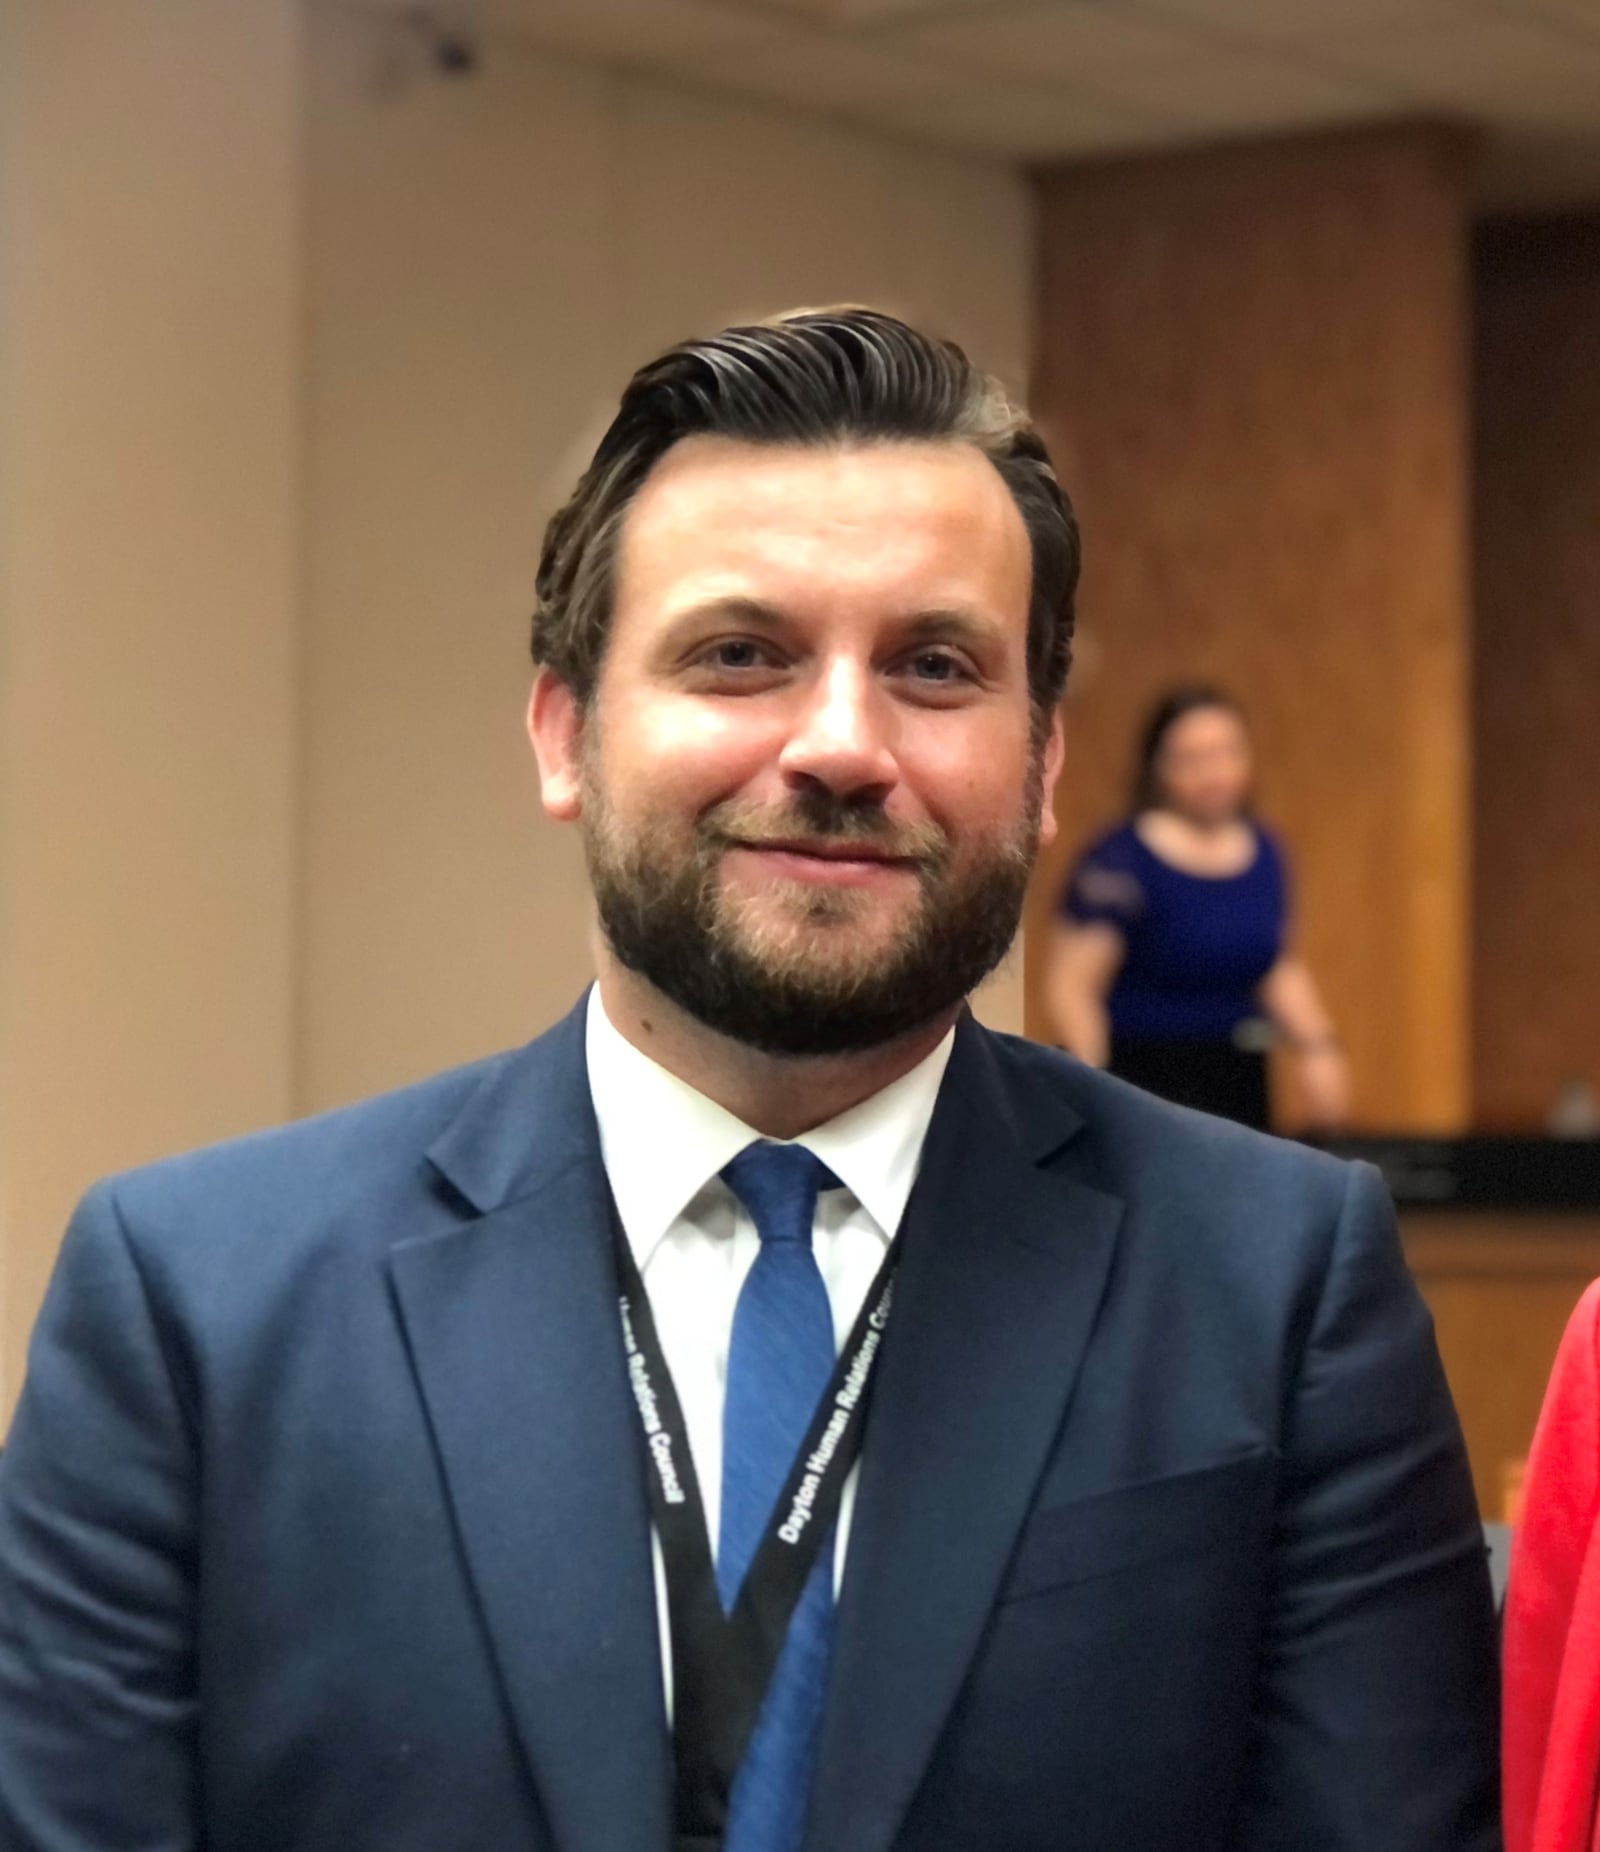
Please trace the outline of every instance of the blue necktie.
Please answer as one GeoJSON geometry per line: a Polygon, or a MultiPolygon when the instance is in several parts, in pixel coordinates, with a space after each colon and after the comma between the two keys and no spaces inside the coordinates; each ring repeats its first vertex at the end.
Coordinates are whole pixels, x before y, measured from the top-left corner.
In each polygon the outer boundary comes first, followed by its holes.
{"type": "MultiPolygon", "coordinates": [[[[817,1194],[837,1182],[814,1155],[800,1146],[757,1143],[745,1149],[721,1174],[755,1221],[761,1247],[742,1288],[733,1321],[724,1416],[724,1454],[717,1579],[723,1610],[731,1610],[835,1365],[831,1308],[811,1244],[817,1194]]],[[[833,1616],[833,1537],[826,1536],[798,1602],[730,1797],[725,1852],[794,1852],[802,1839],[824,1694],[833,1616]]]]}

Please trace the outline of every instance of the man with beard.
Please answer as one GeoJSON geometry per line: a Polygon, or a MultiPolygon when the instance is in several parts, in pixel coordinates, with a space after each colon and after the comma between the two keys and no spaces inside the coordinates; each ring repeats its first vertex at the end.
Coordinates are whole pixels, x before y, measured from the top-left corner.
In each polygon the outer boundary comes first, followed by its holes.
{"type": "Polygon", "coordinates": [[[567,1021],[522,1050],[328,1118],[114,1179],[89,1194],[66,1241],[0,1477],[0,1843],[20,1852],[1128,1852],[1485,1852],[1496,1843],[1492,1618],[1470,1483],[1430,1334],[1374,1175],[1162,1104],[1056,1054],[978,1028],[965,998],[1008,949],[1056,780],[1079,545],[1072,516],[1026,417],[959,353],[880,313],[803,313],[679,346],[637,374],[576,493],[550,524],[539,573],[530,728],[547,812],[582,828],[601,922],[598,984],[567,1021]]]}

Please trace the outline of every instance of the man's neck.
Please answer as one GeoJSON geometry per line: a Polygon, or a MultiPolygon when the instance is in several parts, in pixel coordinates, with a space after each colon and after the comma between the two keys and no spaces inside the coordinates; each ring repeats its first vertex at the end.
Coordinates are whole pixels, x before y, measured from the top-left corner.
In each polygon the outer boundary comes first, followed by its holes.
{"type": "Polygon", "coordinates": [[[798,1057],[767,1054],[718,1033],[687,1014],[639,976],[604,955],[599,980],[601,1002],[612,1025],[630,1043],[669,1072],[768,1138],[793,1139],[836,1117],[889,1086],[926,1058],[946,1035],[959,1013],[959,1006],[908,1035],[871,1050],[846,1055],[798,1057]]]}

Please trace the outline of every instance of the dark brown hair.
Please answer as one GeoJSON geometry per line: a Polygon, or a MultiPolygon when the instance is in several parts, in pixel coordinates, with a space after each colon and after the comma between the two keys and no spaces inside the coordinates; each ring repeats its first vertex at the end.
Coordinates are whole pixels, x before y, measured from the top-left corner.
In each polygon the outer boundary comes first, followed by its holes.
{"type": "Polygon", "coordinates": [[[673,445],[690,435],[709,434],[765,445],[892,441],[966,441],[991,460],[1012,494],[1031,541],[1032,570],[1027,652],[1030,695],[1040,730],[1062,695],[1069,664],[1080,553],[1077,523],[1037,431],[998,380],[976,368],[955,344],[933,339],[888,314],[858,306],[802,311],[680,344],[637,371],[575,492],[548,523],[537,576],[531,652],[536,663],[552,668],[585,704],[594,693],[611,618],[619,537],[626,512],[652,468],[673,445]]]}
{"type": "Polygon", "coordinates": [[[1195,683],[1173,688],[1159,698],[1147,717],[1136,752],[1133,782],[1133,810],[1136,815],[1161,807],[1164,800],[1158,769],[1158,760],[1169,733],[1178,722],[1196,711],[1218,710],[1231,714],[1245,726],[1249,724],[1239,702],[1218,686],[1195,683]]]}

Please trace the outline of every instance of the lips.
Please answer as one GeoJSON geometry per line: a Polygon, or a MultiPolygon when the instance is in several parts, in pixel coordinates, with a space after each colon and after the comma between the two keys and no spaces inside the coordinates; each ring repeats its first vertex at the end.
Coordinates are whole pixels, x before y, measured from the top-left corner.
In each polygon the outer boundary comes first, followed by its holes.
{"type": "Polygon", "coordinates": [[[750,856],[767,876],[799,885],[864,888],[897,886],[907,875],[916,875],[918,862],[886,853],[881,844],[783,839],[773,841],[738,839],[729,844],[730,851],[750,856]]]}
{"type": "Polygon", "coordinates": [[[825,840],[740,840],[731,846],[758,852],[768,852],[823,860],[901,866],[910,865],[912,858],[894,855],[875,843],[854,843],[831,839],[825,840]]]}

